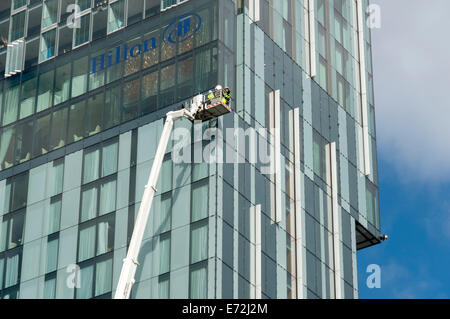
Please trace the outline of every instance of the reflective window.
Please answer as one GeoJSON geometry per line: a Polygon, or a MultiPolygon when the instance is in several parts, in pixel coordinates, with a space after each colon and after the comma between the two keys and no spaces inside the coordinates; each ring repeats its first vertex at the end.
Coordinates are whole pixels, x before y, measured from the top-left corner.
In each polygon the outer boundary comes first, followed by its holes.
{"type": "Polygon", "coordinates": [[[80,17],[80,26],[81,27],[73,29],[75,30],[74,43],[74,47],[76,47],[85,43],[89,41],[90,31],[91,18],[91,14],[86,14],[80,17]]]}
{"type": "Polygon", "coordinates": [[[161,0],[145,0],[145,18],[159,14],[161,6],[161,0]]]}
{"type": "Polygon", "coordinates": [[[207,264],[202,263],[195,266],[190,270],[189,283],[189,298],[194,299],[205,299],[207,296],[207,282],[208,284],[207,275],[207,264]]]}
{"type": "Polygon", "coordinates": [[[152,112],[157,109],[157,104],[158,82],[158,71],[156,71],[151,73],[144,75],[142,81],[142,95],[141,114],[147,114],[152,112]]]}
{"type": "Polygon", "coordinates": [[[207,217],[208,215],[208,179],[192,184],[192,191],[191,210],[192,216],[190,221],[194,222],[207,217]]]}
{"type": "Polygon", "coordinates": [[[117,85],[116,87],[110,88],[106,90],[105,106],[104,115],[104,128],[107,129],[116,125],[120,123],[121,101],[122,91],[117,85]]]}
{"type": "Polygon", "coordinates": [[[178,95],[178,99],[182,99],[187,98],[193,95],[193,58],[191,57],[186,59],[179,62],[178,63],[177,85],[178,95]]]}
{"type": "Polygon", "coordinates": [[[18,13],[16,14],[11,17],[11,21],[10,42],[12,42],[16,40],[24,37],[25,17],[27,11],[25,10],[18,13]]]}
{"type": "Polygon", "coordinates": [[[126,121],[135,118],[137,115],[137,111],[139,99],[140,85],[140,81],[138,77],[137,79],[130,81],[126,82],[124,86],[124,92],[123,97],[124,95],[123,106],[123,117],[122,121],[126,121]]]}
{"type": "Polygon", "coordinates": [[[57,196],[51,200],[49,213],[48,228],[48,234],[52,234],[59,231],[60,226],[61,206],[62,202],[61,200],[61,196],[57,196]]]}
{"type": "Polygon", "coordinates": [[[37,119],[34,128],[34,132],[33,134],[34,138],[33,157],[34,157],[48,153],[49,149],[50,122],[51,114],[46,115],[37,119]]]}
{"type": "Polygon", "coordinates": [[[69,64],[56,68],[55,94],[54,95],[54,104],[56,105],[65,101],[68,100],[69,96],[70,84],[70,77],[71,65],[69,64]]]}
{"type": "Polygon", "coordinates": [[[208,255],[208,250],[207,252],[208,246],[208,220],[204,220],[193,224],[191,226],[190,252],[190,263],[193,264],[203,260],[207,259],[208,255]]]}
{"type": "Polygon", "coordinates": [[[22,210],[17,212],[6,215],[3,217],[2,226],[1,240],[0,245],[0,251],[2,251],[15,248],[23,244],[24,227],[25,219],[25,212],[26,211],[22,210]]]}
{"type": "Polygon", "coordinates": [[[43,2],[42,15],[42,28],[44,28],[53,24],[57,22],[58,4],[58,0],[47,0],[43,2]]]}
{"type": "Polygon", "coordinates": [[[160,74],[160,105],[168,105],[173,103],[174,101],[175,78],[175,64],[167,66],[161,69],[160,74]]]}
{"type": "Polygon", "coordinates": [[[32,154],[33,136],[34,138],[33,125],[33,121],[27,121],[17,126],[16,133],[16,162],[22,163],[31,159],[32,154]]]}
{"type": "Polygon", "coordinates": [[[62,109],[52,113],[52,126],[50,140],[50,149],[52,150],[60,148],[66,144],[66,138],[68,114],[68,108],[66,107],[62,109]]]}
{"type": "Polygon", "coordinates": [[[161,274],[168,273],[170,270],[170,254],[171,252],[170,248],[171,242],[170,233],[166,233],[159,236],[159,242],[160,260],[159,265],[159,273],[161,274]]]}
{"type": "Polygon", "coordinates": [[[38,91],[37,108],[36,112],[39,112],[52,106],[53,89],[54,79],[54,72],[53,70],[40,75],[39,78],[38,91]]]}
{"type": "Polygon", "coordinates": [[[71,106],[69,110],[70,110],[69,115],[69,126],[67,140],[68,138],[68,144],[78,141],[82,139],[84,134],[84,122],[85,104],[85,100],[71,106]]]}
{"type": "Polygon", "coordinates": [[[48,239],[47,244],[47,248],[46,255],[47,253],[46,266],[46,273],[52,272],[56,270],[57,268],[58,255],[59,241],[59,237],[57,236],[50,236],[48,239]]]}
{"type": "Polygon", "coordinates": [[[114,247],[114,227],[115,223],[114,218],[114,214],[109,214],[107,216],[93,220],[82,225],[80,225],[78,248],[78,261],[80,262],[112,251],[114,247]]]}
{"type": "MultiPolygon", "coordinates": [[[[21,98],[20,109],[19,119],[22,119],[34,113],[35,100],[36,96],[37,77],[30,73],[31,78],[26,80],[22,82],[21,98]]],[[[24,77],[26,76],[24,73],[24,77]]]]}
{"type": "Polygon", "coordinates": [[[55,47],[56,43],[56,28],[46,32],[41,35],[40,52],[40,53],[39,57],[40,61],[44,61],[56,55],[55,47]]]}
{"type": "Polygon", "coordinates": [[[3,107],[3,116],[2,123],[4,126],[13,122],[17,120],[18,111],[19,93],[19,86],[18,84],[7,88],[5,96],[5,99],[3,107]]]}
{"type": "Polygon", "coordinates": [[[72,97],[76,97],[80,95],[85,93],[87,89],[87,83],[88,75],[87,77],[88,69],[87,71],[88,63],[88,57],[84,57],[74,61],[73,67],[72,86],[72,97]]]}
{"type": "Polygon", "coordinates": [[[123,27],[124,25],[124,7],[125,1],[123,0],[119,0],[109,5],[108,16],[108,33],[114,32],[115,31],[123,27]]]}
{"type": "Polygon", "coordinates": [[[104,93],[100,93],[95,95],[88,99],[86,123],[86,131],[87,137],[101,132],[102,128],[102,120],[104,104],[104,93]]]}
{"type": "Polygon", "coordinates": [[[6,169],[12,167],[14,164],[15,139],[15,134],[16,130],[14,126],[9,127],[1,131],[0,142],[1,142],[0,147],[0,164],[2,169],[6,169]]]}
{"type": "Polygon", "coordinates": [[[12,9],[15,10],[22,7],[23,6],[25,6],[27,2],[27,0],[13,0],[12,5],[12,9]]]}

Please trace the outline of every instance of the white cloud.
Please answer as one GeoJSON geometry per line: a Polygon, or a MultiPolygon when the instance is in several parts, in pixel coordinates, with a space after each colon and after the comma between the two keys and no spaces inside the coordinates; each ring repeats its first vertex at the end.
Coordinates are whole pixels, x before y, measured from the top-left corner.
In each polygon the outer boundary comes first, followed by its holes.
{"type": "Polygon", "coordinates": [[[432,2],[419,0],[377,0],[381,7],[382,28],[372,30],[375,85],[375,97],[377,125],[378,148],[384,159],[394,164],[400,175],[407,181],[439,181],[450,180],[450,44],[447,33],[450,28],[450,20],[448,16],[450,9],[450,0],[433,0],[432,2]]]}

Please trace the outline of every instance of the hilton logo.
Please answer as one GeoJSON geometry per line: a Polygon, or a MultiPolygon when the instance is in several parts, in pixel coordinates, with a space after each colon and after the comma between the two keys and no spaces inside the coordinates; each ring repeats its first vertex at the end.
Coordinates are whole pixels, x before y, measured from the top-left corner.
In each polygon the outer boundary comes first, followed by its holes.
{"type": "MultiPolygon", "coordinates": [[[[157,48],[158,43],[157,38],[154,37],[147,39],[143,42],[130,47],[126,44],[117,46],[116,48],[109,50],[107,54],[105,53],[92,58],[92,68],[91,73],[95,74],[97,72],[118,64],[124,61],[140,56],[141,54],[157,48]]],[[[162,34],[162,42],[175,44],[183,42],[192,37],[198,32],[202,24],[202,20],[200,16],[196,14],[187,14],[177,18],[166,27],[162,34]]]]}
{"type": "Polygon", "coordinates": [[[163,39],[165,42],[169,42],[174,44],[178,42],[179,43],[183,42],[192,37],[196,33],[197,33],[201,26],[202,20],[200,16],[196,14],[187,14],[182,16],[181,16],[175,20],[171,23],[169,25],[164,31],[163,35],[163,39]],[[191,27],[194,25],[192,20],[196,20],[197,24],[195,28],[191,27]]]}

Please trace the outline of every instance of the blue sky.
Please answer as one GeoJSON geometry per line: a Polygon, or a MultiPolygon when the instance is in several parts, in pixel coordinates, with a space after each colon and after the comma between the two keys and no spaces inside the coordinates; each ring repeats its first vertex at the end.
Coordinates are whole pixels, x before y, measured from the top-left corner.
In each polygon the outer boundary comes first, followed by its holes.
{"type": "Polygon", "coordinates": [[[450,298],[450,189],[450,61],[450,44],[448,40],[450,0],[372,0],[381,7],[381,28],[372,30],[373,42],[374,78],[376,105],[381,219],[382,231],[389,235],[389,240],[379,245],[358,252],[358,265],[360,298],[450,298]],[[369,264],[378,264],[381,268],[381,289],[369,289],[366,285],[367,276],[366,269],[369,264]]]}

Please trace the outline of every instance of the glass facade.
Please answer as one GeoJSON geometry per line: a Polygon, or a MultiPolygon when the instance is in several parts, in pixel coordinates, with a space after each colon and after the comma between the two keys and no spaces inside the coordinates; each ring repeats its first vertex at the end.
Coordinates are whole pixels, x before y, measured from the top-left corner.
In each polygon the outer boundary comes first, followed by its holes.
{"type": "MultiPolygon", "coordinates": [[[[218,84],[232,88],[232,113],[199,125],[179,120],[174,127],[198,137],[220,128],[224,135],[211,140],[222,142],[224,161],[177,163],[172,152],[180,142],[174,137],[167,149],[141,250],[132,298],[358,298],[356,264],[357,250],[380,242],[380,225],[370,30],[357,22],[369,2],[365,0],[282,0],[190,0],[182,1],[126,0],[104,1],[88,0],[48,0],[43,2],[15,1],[0,10],[0,36],[11,41],[25,39],[24,70],[8,78],[0,71],[0,298],[109,298],[113,296],[162,129],[165,114],[196,94],[204,93],[218,84]],[[81,9],[77,28],[68,28],[72,13],[64,9],[75,2],[81,9]],[[253,132],[259,152],[257,161],[251,157],[251,144],[241,148],[241,142],[251,141],[253,132]],[[267,157],[276,170],[267,173],[267,157]],[[227,129],[233,129],[234,134],[225,134],[227,129]]],[[[187,141],[187,149],[205,151],[212,137],[187,141]]],[[[5,65],[7,50],[0,46],[0,65],[5,65]]]]}

